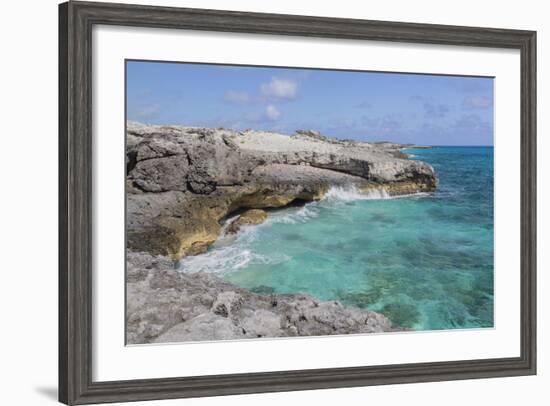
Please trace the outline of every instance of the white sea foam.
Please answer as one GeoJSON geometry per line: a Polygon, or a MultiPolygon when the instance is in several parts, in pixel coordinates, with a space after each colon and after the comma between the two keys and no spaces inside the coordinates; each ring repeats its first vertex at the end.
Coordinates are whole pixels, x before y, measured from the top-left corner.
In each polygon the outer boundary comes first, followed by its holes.
{"type": "Polygon", "coordinates": [[[238,249],[230,247],[225,247],[223,248],[214,249],[204,254],[187,257],[181,260],[179,264],[179,270],[192,273],[199,272],[223,273],[231,270],[235,270],[243,267],[250,263],[252,259],[252,253],[248,250],[238,249]]]}
{"type": "Polygon", "coordinates": [[[230,224],[240,216],[239,214],[232,216],[225,219],[223,223],[221,228],[220,233],[221,236],[225,236],[226,235],[226,231],[230,224]]]}
{"type": "Polygon", "coordinates": [[[416,193],[397,195],[389,197],[391,199],[414,198],[417,198],[424,197],[432,195],[431,194],[427,192],[414,192],[416,193]]]}
{"type": "Polygon", "coordinates": [[[187,257],[181,260],[178,268],[184,272],[208,272],[222,274],[238,270],[247,266],[257,264],[272,265],[289,261],[290,257],[281,253],[258,254],[254,248],[254,243],[261,232],[275,224],[298,224],[307,222],[319,216],[322,210],[327,208],[326,203],[330,205],[358,200],[370,200],[391,199],[407,197],[419,197],[428,195],[428,193],[420,193],[392,197],[382,188],[361,192],[355,187],[341,187],[333,186],[327,193],[323,201],[319,202],[310,202],[301,207],[292,207],[270,212],[267,220],[263,224],[250,226],[242,226],[238,234],[226,234],[225,229],[237,216],[226,219],[218,239],[206,253],[200,255],[187,257]]]}
{"type": "Polygon", "coordinates": [[[392,196],[383,188],[370,189],[370,190],[363,192],[359,191],[356,187],[352,186],[346,187],[334,186],[330,188],[325,197],[325,201],[341,201],[346,202],[358,200],[381,200],[405,198],[429,196],[429,193],[423,192],[417,192],[415,193],[392,196]]]}
{"type": "Polygon", "coordinates": [[[219,238],[206,253],[195,256],[191,256],[184,258],[179,262],[178,269],[184,272],[205,272],[221,274],[231,272],[253,264],[261,264],[272,265],[290,260],[287,255],[276,253],[272,253],[267,256],[254,252],[252,245],[257,238],[258,226],[243,226],[237,235],[229,234],[221,234],[219,238]]]}
{"type": "Polygon", "coordinates": [[[271,213],[270,214],[266,223],[269,224],[279,223],[288,224],[294,224],[303,223],[311,219],[319,216],[319,210],[317,207],[317,202],[310,202],[299,208],[289,208],[271,213]]]}
{"type": "Polygon", "coordinates": [[[376,189],[372,189],[368,191],[364,192],[359,191],[356,187],[352,186],[346,187],[334,186],[330,188],[325,197],[326,200],[331,201],[345,201],[343,202],[358,200],[374,200],[387,199],[391,198],[387,191],[382,188],[376,189]]]}
{"type": "Polygon", "coordinates": [[[184,272],[204,272],[222,274],[238,270],[252,264],[273,265],[291,260],[287,255],[274,253],[266,256],[253,252],[250,248],[246,248],[239,244],[234,246],[216,247],[204,254],[187,257],[181,260],[179,264],[178,269],[184,272]]]}

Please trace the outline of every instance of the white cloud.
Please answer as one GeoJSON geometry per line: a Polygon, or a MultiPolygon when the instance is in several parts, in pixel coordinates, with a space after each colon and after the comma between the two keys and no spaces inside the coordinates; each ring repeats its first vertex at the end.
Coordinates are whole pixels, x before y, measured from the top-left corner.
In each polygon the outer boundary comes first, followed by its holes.
{"type": "Polygon", "coordinates": [[[297,82],[287,79],[282,79],[273,77],[269,83],[265,83],[261,85],[261,91],[262,95],[269,98],[284,99],[292,99],[296,98],[298,85],[297,82]]]}
{"type": "Polygon", "coordinates": [[[278,119],[281,115],[281,113],[274,105],[270,104],[269,104],[266,109],[266,114],[269,119],[274,121],[278,119]]]}
{"type": "Polygon", "coordinates": [[[227,91],[224,95],[224,100],[231,103],[245,103],[249,102],[251,98],[247,92],[231,91],[227,91]]]}

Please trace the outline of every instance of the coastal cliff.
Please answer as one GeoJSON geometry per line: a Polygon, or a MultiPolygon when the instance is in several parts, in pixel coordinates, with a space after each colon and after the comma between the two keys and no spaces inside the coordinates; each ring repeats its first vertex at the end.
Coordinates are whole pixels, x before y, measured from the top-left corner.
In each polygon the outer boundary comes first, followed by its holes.
{"type": "Polygon", "coordinates": [[[406,159],[400,151],[403,145],[391,143],[372,143],[328,138],[315,131],[297,131],[293,136],[250,130],[240,132],[235,130],[166,126],[152,126],[129,122],[127,128],[127,229],[128,249],[170,257],[174,260],[202,253],[218,238],[221,230],[220,222],[229,215],[244,209],[259,209],[283,207],[295,202],[321,200],[332,186],[351,187],[366,193],[373,190],[383,191],[390,195],[397,195],[433,191],[438,184],[432,167],[426,163],[406,159]]]}
{"type": "Polygon", "coordinates": [[[263,223],[268,215],[264,210],[323,199],[332,187],[350,188],[360,193],[383,193],[390,196],[433,191],[438,183],[431,165],[409,159],[400,150],[406,146],[387,142],[377,143],[330,139],[314,131],[298,131],[292,136],[249,130],[240,132],[232,130],[167,126],[152,126],[129,122],[127,126],[126,162],[127,236],[127,343],[132,344],[273,337],[284,337],[395,331],[390,320],[380,313],[344,306],[338,301],[323,302],[304,294],[276,294],[270,291],[254,292],[238,287],[208,272],[186,273],[175,270],[177,261],[185,257],[204,253],[223,231],[228,234],[238,233],[242,227],[263,223]]]}

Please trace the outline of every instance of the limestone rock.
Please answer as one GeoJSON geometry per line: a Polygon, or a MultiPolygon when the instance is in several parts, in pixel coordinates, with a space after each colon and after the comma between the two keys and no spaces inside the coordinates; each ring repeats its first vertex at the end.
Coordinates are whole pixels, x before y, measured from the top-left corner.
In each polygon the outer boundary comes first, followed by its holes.
{"type": "Polygon", "coordinates": [[[254,310],[249,316],[244,317],[240,322],[246,336],[251,338],[260,337],[276,337],[284,335],[284,331],[281,327],[281,316],[271,311],[263,309],[254,310]]]}
{"type": "Polygon", "coordinates": [[[171,342],[202,341],[226,340],[244,338],[243,331],[236,326],[232,321],[224,317],[211,313],[205,313],[199,315],[187,322],[177,324],[153,340],[154,343],[171,342]]]}
{"type": "Polygon", "coordinates": [[[432,191],[438,184],[432,167],[425,163],[406,159],[401,152],[402,145],[388,142],[374,143],[333,139],[312,130],[299,130],[292,136],[252,130],[243,131],[173,126],[150,126],[128,121],[127,128],[126,168],[127,216],[127,339],[129,344],[294,336],[382,332],[392,330],[390,320],[378,313],[346,307],[337,302],[321,302],[302,294],[282,295],[262,289],[263,294],[257,294],[233,285],[213,275],[200,273],[184,274],[175,269],[174,262],[185,256],[201,254],[218,238],[223,220],[233,213],[245,211],[228,227],[228,232],[236,232],[244,224],[260,224],[267,216],[262,209],[282,207],[296,201],[313,201],[322,199],[332,187],[352,187],[365,192],[377,190],[393,195],[432,191]]]}
{"type": "Polygon", "coordinates": [[[267,218],[267,214],[264,210],[258,209],[250,209],[242,214],[236,219],[231,222],[226,231],[227,233],[232,234],[237,233],[242,225],[255,225],[263,223],[267,218]]]}
{"type": "MultiPolygon", "coordinates": [[[[433,190],[438,184],[432,167],[424,162],[403,159],[399,149],[404,146],[393,143],[373,143],[332,139],[312,130],[298,130],[294,136],[251,130],[240,132],[224,128],[217,129],[169,126],[150,126],[128,121],[126,158],[127,170],[127,237],[129,249],[171,257],[174,261],[188,255],[202,254],[218,237],[221,229],[220,221],[238,210],[282,207],[296,201],[312,201],[321,199],[332,186],[353,186],[362,191],[381,187],[389,194],[402,194],[433,190]]],[[[247,224],[257,224],[258,218],[247,224]]],[[[235,232],[241,224],[235,223],[235,232]]]]}
{"type": "Polygon", "coordinates": [[[188,274],[176,270],[169,258],[127,251],[127,344],[244,339],[249,338],[307,336],[393,331],[390,321],[381,314],[370,311],[345,307],[338,302],[323,302],[302,294],[283,294],[259,295],[229,283],[212,274],[200,273],[188,274]]]}
{"type": "Polygon", "coordinates": [[[229,317],[233,315],[238,312],[243,302],[243,299],[240,295],[233,291],[225,291],[218,294],[216,300],[213,304],[211,309],[213,313],[220,315],[223,317],[229,317]]]}

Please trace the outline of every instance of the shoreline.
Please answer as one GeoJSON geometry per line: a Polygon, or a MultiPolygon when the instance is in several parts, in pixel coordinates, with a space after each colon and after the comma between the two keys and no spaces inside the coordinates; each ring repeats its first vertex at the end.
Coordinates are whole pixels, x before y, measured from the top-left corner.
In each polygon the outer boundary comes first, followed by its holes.
{"type": "Polygon", "coordinates": [[[378,333],[405,330],[393,326],[388,318],[380,313],[344,305],[337,301],[320,301],[307,294],[280,294],[272,293],[260,294],[237,286],[215,275],[202,272],[187,274],[175,269],[171,260],[165,257],[127,251],[127,272],[126,276],[127,298],[126,318],[127,344],[166,343],[201,341],[288,337],[378,333]]]}
{"type": "Polygon", "coordinates": [[[184,257],[203,254],[219,238],[222,230],[238,233],[241,226],[263,223],[267,216],[265,211],[323,200],[335,187],[389,198],[431,192],[437,188],[437,180],[433,168],[424,162],[408,159],[400,150],[406,146],[389,142],[377,143],[332,139],[312,130],[300,130],[290,136],[251,130],[241,132],[233,130],[166,126],[150,126],[129,122],[127,132],[127,179],[126,183],[127,215],[127,328],[128,344],[270,337],[283,337],[396,331],[388,318],[379,313],[343,305],[337,301],[322,302],[301,293],[261,295],[234,285],[216,276],[203,273],[184,273],[175,269],[175,264],[184,257]]]}
{"type": "Polygon", "coordinates": [[[284,207],[296,201],[319,201],[334,186],[357,187],[361,192],[382,191],[392,196],[433,191],[438,185],[432,166],[420,161],[404,159],[399,149],[404,145],[386,142],[380,144],[332,139],[310,130],[300,130],[291,136],[250,130],[242,132],[225,129],[208,129],[160,126],[147,126],[137,123],[128,123],[127,163],[128,247],[134,250],[169,256],[174,260],[204,252],[218,238],[220,231],[220,220],[240,210],[284,207]]]}

